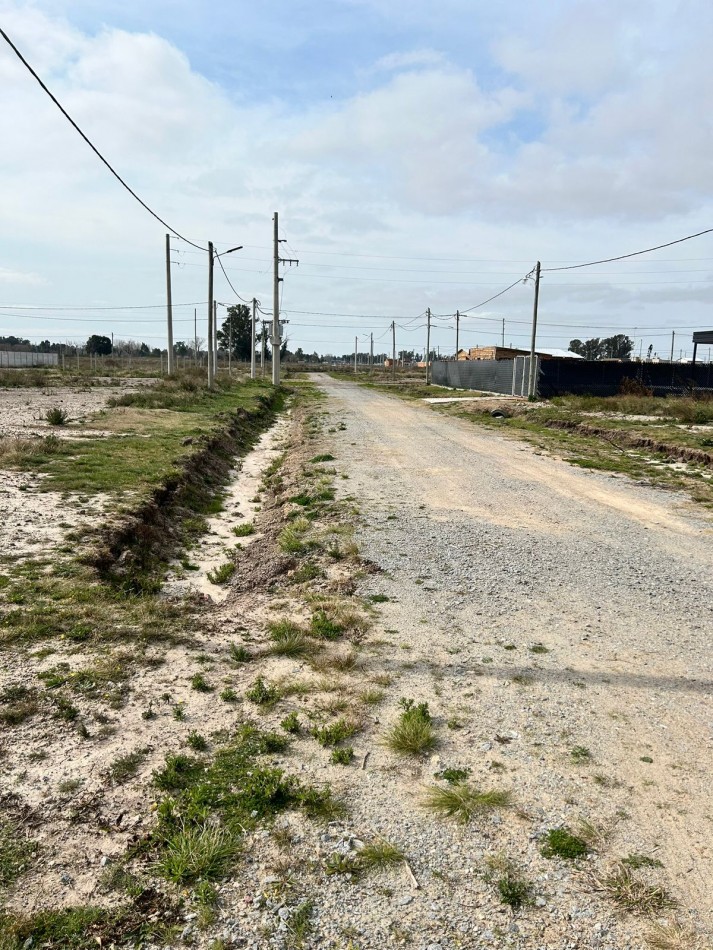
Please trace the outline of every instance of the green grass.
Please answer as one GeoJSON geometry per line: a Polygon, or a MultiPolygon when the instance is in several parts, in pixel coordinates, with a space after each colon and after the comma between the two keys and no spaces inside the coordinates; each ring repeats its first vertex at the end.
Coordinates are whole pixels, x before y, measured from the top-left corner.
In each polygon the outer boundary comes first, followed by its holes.
{"type": "Polygon", "coordinates": [[[243,537],[253,535],[255,532],[255,528],[253,522],[241,522],[240,524],[236,525],[232,528],[232,533],[239,537],[243,537]]]}
{"type": "Polygon", "coordinates": [[[593,756],[588,748],[580,745],[579,745],[572,748],[570,752],[570,757],[575,763],[580,764],[590,762],[593,756]]]}
{"type": "Polygon", "coordinates": [[[301,725],[297,713],[293,711],[284,718],[283,719],[280,724],[282,729],[289,734],[299,734],[301,731],[301,725]]]}
{"type": "Polygon", "coordinates": [[[204,736],[200,734],[195,730],[192,730],[187,737],[186,741],[188,745],[193,751],[202,752],[206,751],[208,748],[208,743],[204,736]]]}
{"type": "Polygon", "coordinates": [[[402,711],[397,721],[387,733],[384,742],[393,751],[401,755],[415,756],[431,750],[437,743],[437,739],[432,723],[432,718],[426,703],[415,704],[410,700],[401,700],[402,711]]]}
{"type": "Polygon", "coordinates": [[[258,676],[251,686],[246,692],[247,699],[259,706],[270,707],[275,705],[279,700],[281,696],[281,692],[277,687],[266,682],[262,676],[258,676]]]}
{"type": "Polygon", "coordinates": [[[514,862],[501,854],[486,860],[488,870],[485,875],[485,880],[495,884],[502,903],[508,906],[514,910],[518,910],[524,906],[531,904],[533,900],[533,884],[524,877],[514,862]]]}
{"type": "Polygon", "coordinates": [[[348,747],[336,748],[332,750],[330,757],[331,764],[348,765],[353,761],[354,755],[354,749],[350,746],[348,747]]]}
{"type": "Polygon", "coordinates": [[[0,817],[0,888],[5,888],[14,883],[31,864],[33,853],[37,851],[38,845],[26,837],[21,828],[12,822],[0,817]]]}
{"type": "Polygon", "coordinates": [[[155,941],[161,944],[165,943],[164,937],[168,937],[166,924],[159,921],[165,914],[166,901],[157,895],[155,904],[149,903],[140,908],[132,905],[109,909],[90,906],[41,911],[32,915],[0,914],[0,949],[5,950],[19,950],[31,947],[46,950],[95,950],[99,946],[144,946],[155,941]]]}
{"type": "Polygon", "coordinates": [[[141,766],[145,760],[148,754],[149,749],[141,748],[116,758],[111,764],[108,769],[109,778],[116,784],[123,784],[136,776],[141,766]]]}
{"type": "Polygon", "coordinates": [[[237,567],[235,563],[231,562],[226,562],[207,573],[207,579],[214,585],[221,585],[226,583],[232,578],[236,571],[237,567]]]}
{"type": "Polygon", "coordinates": [[[271,642],[269,649],[270,654],[279,656],[298,657],[307,656],[314,652],[314,645],[299,626],[289,621],[279,621],[270,625],[268,629],[271,642]]]}
{"type": "Polygon", "coordinates": [[[563,827],[549,830],[545,836],[541,848],[542,855],[547,858],[559,857],[566,860],[573,860],[586,856],[589,849],[584,839],[574,834],[567,828],[563,827]]]}
{"type": "Polygon", "coordinates": [[[476,815],[507,806],[511,800],[511,792],[504,790],[481,791],[465,783],[449,786],[429,786],[426,790],[422,804],[426,810],[442,817],[453,818],[463,824],[467,824],[476,815]]]}
{"type": "Polygon", "coordinates": [[[232,662],[238,664],[242,664],[250,661],[252,657],[251,653],[247,650],[245,646],[240,644],[231,643],[229,649],[229,657],[232,662]]]}
{"type": "Polygon", "coordinates": [[[205,678],[203,674],[199,672],[193,675],[191,679],[191,688],[196,691],[204,693],[214,692],[214,688],[205,678]]]}
{"type": "Polygon", "coordinates": [[[320,639],[331,640],[336,640],[344,633],[344,626],[334,619],[324,610],[319,610],[313,614],[310,620],[309,630],[312,635],[320,639]]]}
{"type": "Polygon", "coordinates": [[[155,865],[156,872],[175,884],[183,885],[200,881],[213,880],[223,877],[233,866],[240,850],[240,839],[237,834],[225,828],[204,824],[192,824],[180,823],[177,827],[165,832],[160,843],[160,856],[155,865]]]}
{"type": "Polygon", "coordinates": [[[342,718],[326,726],[316,727],[312,730],[312,734],[319,744],[325,747],[337,746],[340,743],[354,736],[359,730],[359,725],[352,721],[342,718]]]}
{"type": "Polygon", "coordinates": [[[659,915],[676,907],[678,902],[660,885],[653,885],[636,877],[632,868],[621,864],[609,873],[601,876],[597,880],[598,884],[619,907],[630,912],[648,916],[659,915]]]}

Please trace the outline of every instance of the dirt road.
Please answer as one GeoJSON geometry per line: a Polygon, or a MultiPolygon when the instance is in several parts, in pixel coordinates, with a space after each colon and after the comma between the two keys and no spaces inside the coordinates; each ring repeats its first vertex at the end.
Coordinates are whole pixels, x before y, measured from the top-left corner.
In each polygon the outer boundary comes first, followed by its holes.
{"type": "Polygon", "coordinates": [[[322,376],[318,384],[327,392],[334,452],[367,524],[358,537],[364,554],[387,571],[372,586],[392,600],[384,605],[384,624],[398,632],[409,661],[399,682],[402,696],[427,699],[453,727],[441,759],[449,765],[466,763],[476,773],[505,769],[522,806],[542,829],[582,818],[601,829],[607,840],[598,842],[603,862],[643,852],[664,865],[658,876],[680,901],[682,912],[708,931],[713,919],[713,798],[710,781],[713,757],[713,523],[681,495],[651,490],[622,478],[580,470],[465,421],[441,418],[430,409],[322,376]]]}

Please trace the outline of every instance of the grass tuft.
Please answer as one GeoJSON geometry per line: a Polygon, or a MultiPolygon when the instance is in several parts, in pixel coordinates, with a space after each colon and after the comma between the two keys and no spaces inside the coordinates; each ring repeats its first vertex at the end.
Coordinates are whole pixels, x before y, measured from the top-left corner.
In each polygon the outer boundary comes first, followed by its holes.
{"type": "Polygon", "coordinates": [[[661,885],[652,885],[637,878],[631,868],[621,864],[608,874],[597,878],[596,882],[609,896],[617,905],[633,913],[645,915],[653,915],[673,908],[677,905],[675,900],[661,885]]]}
{"type": "Polygon", "coordinates": [[[269,684],[259,675],[252,685],[246,692],[246,698],[257,705],[268,707],[274,706],[279,700],[281,695],[280,691],[276,686],[269,684]]]}
{"type": "Polygon", "coordinates": [[[162,842],[162,854],[155,866],[158,872],[172,882],[180,885],[219,878],[229,871],[240,849],[239,838],[227,829],[206,824],[192,824],[180,823],[178,827],[164,835],[162,842]]]}
{"type": "Polygon", "coordinates": [[[429,786],[426,790],[426,795],[423,801],[423,807],[428,810],[443,817],[454,818],[465,825],[477,814],[486,812],[505,807],[511,803],[511,792],[503,790],[480,791],[465,783],[456,785],[447,787],[437,786],[429,786]]]}
{"type": "Polygon", "coordinates": [[[542,855],[547,858],[559,857],[568,860],[573,860],[586,856],[589,849],[585,839],[573,834],[568,828],[564,827],[549,830],[545,836],[541,851],[542,855]]]}
{"type": "Polygon", "coordinates": [[[227,562],[206,573],[207,578],[213,585],[221,585],[227,583],[234,574],[237,568],[235,562],[227,562]]]}
{"type": "Polygon", "coordinates": [[[414,704],[413,700],[401,700],[402,711],[398,720],[392,727],[385,737],[385,743],[393,751],[402,755],[418,755],[435,747],[437,740],[432,724],[432,720],[427,703],[414,704]]]}

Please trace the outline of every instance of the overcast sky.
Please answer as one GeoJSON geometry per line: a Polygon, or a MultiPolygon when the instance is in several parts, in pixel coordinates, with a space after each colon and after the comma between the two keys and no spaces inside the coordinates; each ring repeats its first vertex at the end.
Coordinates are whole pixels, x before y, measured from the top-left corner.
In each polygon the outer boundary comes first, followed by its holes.
{"type": "MultiPolygon", "coordinates": [[[[709,0],[550,0],[545,4],[481,0],[217,0],[210,4],[177,0],[38,0],[32,4],[0,0],[0,23],[83,129],[137,192],[170,225],[198,244],[213,240],[220,251],[241,243],[245,249],[223,259],[236,291],[271,310],[271,213],[279,210],[283,254],[301,262],[285,272],[282,303],[292,348],[343,353],[374,333],[377,351],[390,348],[389,323],[396,318],[398,348],[424,348],[424,309],[443,315],[468,309],[529,272],[538,258],[545,268],[623,254],[713,226],[713,73],[710,68],[713,7],[709,0]]],[[[78,341],[97,331],[165,346],[164,229],[108,173],[4,43],[0,43],[0,195],[0,334],[78,341]]],[[[713,326],[713,234],[650,255],[588,269],[544,275],[541,292],[540,343],[566,347],[570,339],[624,332],[667,356],[675,328],[676,348],[691,351],[691,330],[713,326]]],[[[461,321],[462,345],[499,342],[505,318],[505,343],[527,342],[533,285],[522,285],[461,321]]],[[[207,255],[175,240],[173,283],[177,340],[192,338],[194,305],[206,323],[207,255]]],[[[454,349],[453,321],[440,320],[431,340],[445,352],[454,349]]],[[[228,304],[236,299],[218,270],[215,297],[228,304]]]]}

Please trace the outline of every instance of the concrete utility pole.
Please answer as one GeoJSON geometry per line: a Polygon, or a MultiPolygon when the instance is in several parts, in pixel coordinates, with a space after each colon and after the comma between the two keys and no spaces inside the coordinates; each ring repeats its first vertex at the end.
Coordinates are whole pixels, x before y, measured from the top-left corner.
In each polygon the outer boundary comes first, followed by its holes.
{"type": "Polygon", "coordinates": [[[194,364],[197,368],[198,364],[198,348],[197,325],[197,308],[194,308],[194,364]]]}
{"type": "Polygon", "coordinates": [[[427,334],[426,357],[426,386],[430,385],[430,340],[431,318],[431,311],[429,307],[427,310],[427,334]]]}
{"type": "Polygon", "coordinates": [[[370,372],[373,371],[374,356],[373,347],[373,332],[371,332],[370,337],[370,351],[369,362],[370,372]]]}
{"type": "Polygon", "coordinates": [[[670,360],[672,363],[674,359],[675,332],[676,331],[672,331],[671,353],[670,360]]]}
{"type": "Polygon", "coordinates": [[[299,265],[298,259],[279,258],[279,244],[285,242],[279,238],[278,229],[278,212],[274,212],[274,266],[273,289],[273,313],[272,336],[271,344],[273,349],[272,356],[272,381],[275,386],[279,385],[280,379],[280,359],[281,337],[279,314],[280,309],[279,302],[279,286],[281,279],[279,275],[279,264],[299,265]]]}
{"type": "Polygon", "coordinates": [[[217,332],[217,301],[213,300],[213,305],[213,352],[214,356],[213,360],[214,374],[214,378],[217,378],[218,372],[218,355],[217,332]]]}
{"type": "Polygon", "coordinates": [[[532,329],[530,353],[529,381],[528,386],[528,397],[534,397],[536,394],[536,365],[535,361],[536,339],[536,335],[538,311],[541,264],[538,260],[536,264],[535,289],[533,311],[532,329]]]}
{"type": "Polygon", "coordinates": [[[168,365],[167,369],[169,376],[175,372],[173,345],[173,325],[172,302],[171,272],[170,257],[170,235],[167,233],[165,237],[166,259],[167,310],[167,343],[168,365]]]}
{"type": "Polygon", "coordinates": [[[358,343],[358,337],[355,336],[354,360],[354,373],[356,376],[357,370],[357,365],[358,343]]]}
{"type": "Polygon", "coordinates": [[[392,321],[391,327],[392,333],[392,378],[395,382],[396,368],[396,351],[395,328],[395,321],[392,321]]]}
{"type": "Polygon", "coordinates": [[[252,379],[256,379],[256,318],[257,302],[256,298],[252,298],[252,305],[251,336],[251,369],[250,374],[252,379]]]}
{"type": "Polygon", "coordinates": [[[456,312],[456,349],[455,351],[456,359],[458,358],[459,348],[459,328],[460,314],[458,310],[456,312]]]}
{"type": "Polygon", "coordinates": [[[504,349],[505,345],[505,318],[503,318],[502,323],[502,333],[501,344],[504,349]]]}
{"type": "Polygon", "coordinates": [[[262,322],[261,339],[261,374],[264,378],[265,372],[266,350],[266,322],[264,319],[262,322]]]}
{"type": "Polygon", "coordinates": [[[207,353],[207,364],[208,387],[211,388],[213,384],[214,373],[212,340],[213,336],[213,315],[214,311],[213,302],[213,280],[214,258],[214,248],[213,244],[210,240],[208,243],[209,267],[208,296],[208,330],[207,353]]]}

